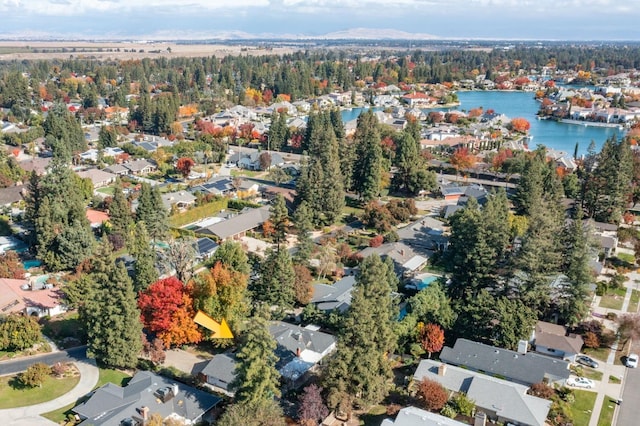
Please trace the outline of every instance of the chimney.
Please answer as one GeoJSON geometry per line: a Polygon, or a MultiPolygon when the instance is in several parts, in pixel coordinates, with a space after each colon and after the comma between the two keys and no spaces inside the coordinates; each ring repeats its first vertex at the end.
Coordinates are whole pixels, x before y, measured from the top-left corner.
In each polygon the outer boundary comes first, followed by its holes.
{"type": "Polygon", "coordinates": [[[445,363],[441,363],[439,367],[438,368],[438,375],[441,376],[445,376],[446,372],[446,368],[447,368],[445,363]]]}
{"type": "Polygon", "coordinates": [[[179,392],[179,389],[177,384],[173,384],[172,387],[172,392],[174,397],[178,397],[177,396],[179,392]]]}
{"type": "Polygon", "coordinates": [[[142,417],[143,421],[146,421],[148,418],[149,411],[149,407],[145,406],[142,406],[139,411],[142,417]]]}
{"type": "Polygon", "coordinates": [[[474,426],[485,426],[487,422],[487,414],[481,411],[477,411],[475,415],[474,422],[474,426]]]}
{"type": "Polygon", "coordinates": [[[526,354],[528,349],[528,342],[525,340],[520,340],[518,344],[517,352],[520,354],[526,354]]]}
{"type": "Polygon", "coordinates": [[[297,347],[296,352],[296,357],[300,358],[299,357],[301,356],[301,351],[300,347],[297,347]]]}

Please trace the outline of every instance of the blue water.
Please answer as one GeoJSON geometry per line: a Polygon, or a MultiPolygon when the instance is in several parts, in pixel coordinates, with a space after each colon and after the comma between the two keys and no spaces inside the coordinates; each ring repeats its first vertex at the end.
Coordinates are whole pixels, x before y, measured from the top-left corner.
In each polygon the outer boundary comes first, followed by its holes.
{"type": "Polygon", "coordinates": [[[522,117],[528,120],[532,126],[529,133],[533,138],[531,149],[539,145],[543,145],[547,147],[573,154],[576,141],[579,145],[579,154],[585,154],[591,141],[595,142],[598,152],[606,139],[614,135],[621,136],[623,132],[616,128],[596,127],[560,123],[550,120],[537,120],[536,115],[540,105],[534,98],[534,94],[529,92],[474,91],[472,92],[457,92],[461,104],[458,109],[468,110],[479,107],[486,109],[494,109],[496,113],[503,114],[510,118],[522,117]]]}
{"type": "Polygon", "coordinates": [[[436,276],[424,276],[420,284],[417,285],[418,292],[426,288],[433,282],[437,280],[439,278],[436,276]]]}
{"type": "MultiPolygon", "coordinates": [[[[539,108],[539,104],[534,98],[534,93],[527,92],[480,91],[457,92],[461,105],[455,109],[468,110],[482,106],[484,110],[492,109],[497,113],[505,115],[510,118],[515,118],[519,117],[527,119],[531,125],[529,133],[533,138],[530,149],[534,149],[539,145],[573,154],[576,142],[579,144],[578,155],[585,154],[591,141],[595,142],[598,152],[606,139],[614,135],[620,136],[624,133],[616,128],[594,127],[560,123],[550,120],[537,120],[536,114],[539,108]]],[[[344,122],[356,119],[364,109],[360,107],[342,111],[342,118],[344,122]]],[[[383,108],[374,108],[375,111],[383,108]]]]}
{"type": "Polygon", "coordinates": [[[23,265],[26,270],[28,270],[32,268],[38,267],[42,265],[42,261],[38,260],[27,260],[23,262],[23,265]]]}

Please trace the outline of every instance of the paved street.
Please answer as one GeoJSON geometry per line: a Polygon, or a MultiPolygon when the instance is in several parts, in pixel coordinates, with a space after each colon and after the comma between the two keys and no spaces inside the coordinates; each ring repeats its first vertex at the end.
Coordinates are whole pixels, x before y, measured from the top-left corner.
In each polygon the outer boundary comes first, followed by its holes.
{"type": "Polygon", "coordinates": [[[639,424],[640,414],[640,404],[638,403],[640,400],[640,369],[627,369],[627,373],[622,396],[623,401],[620,407],[616,423],[616,426],[636,426],[639,424]]]}
{"type": "Polygon", "coordinates": [[[31,365],[37,362],[42,362],[48,365],[52,365],[58,362],[65,362],[82,360],[86,359],[86,346],[78,347],[42,355],[38,355],[29,357],[24,357],[16,360],[4,361],[0,362],[0,376],[15,374],[26,370],[31,365]]]}

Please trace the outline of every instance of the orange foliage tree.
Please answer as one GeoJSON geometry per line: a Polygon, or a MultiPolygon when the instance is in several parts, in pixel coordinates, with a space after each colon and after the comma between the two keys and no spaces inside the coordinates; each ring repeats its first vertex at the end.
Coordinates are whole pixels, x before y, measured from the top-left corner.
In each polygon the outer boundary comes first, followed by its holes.
{"type": "Polygon", "coordinates": [[[428,356],[430,359],[432,352],[439,352],[442,348],[444,344],[444,331],[438,324],[425,324],[421,322],[418,325],[418,331],[421,347],[428,352],[428,356]]]}
{"type": "Polygon", "coordinates": [[[159,337],[167,348],[173,345],[179,345],[199,342],[202,337],[194,321],[193,301],[191,296],[192,287],[184,284],[175,277],[171,277],[157,281],[149,286],[146,290],[140,293],[138,300],[138,306],[141,312],[141,319],[146,329],[159,337]]]}
{"type": "Polygon", "coordinates": [[[425,378],[418,383],[418,395],[422,401],[424,406],[428,410],[437,411],[443,408],[448,399],[448,392],[443,386],[434,380],[430,380],[425,378]]]}
{"type": "Polygon", "coordinates": [[[470,168],[474,166],[477,160],[477,158],[469,152],[468,148],[464,147],[463,148],[459,148],[452,154],[450,158],[450,162],[454,167],[458,173],[462,170],[470,168]]]}
{"type": "Polygon", "coordinates": [[[522,133],[524,133],[528,132],[530,128],[530,124],[526,119],[518,117],[511,120],[511,128],[515,131],[522,133]]]}

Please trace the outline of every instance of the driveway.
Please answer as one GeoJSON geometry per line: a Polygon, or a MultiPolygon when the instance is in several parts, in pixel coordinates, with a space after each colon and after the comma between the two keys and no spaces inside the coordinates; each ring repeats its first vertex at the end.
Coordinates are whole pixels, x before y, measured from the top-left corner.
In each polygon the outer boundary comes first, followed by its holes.
{"type": "Polygon", "coordinates": [[[212,357],[207,357],[196,355],[186,351],[177,349],[166,350],[166,357],[163,365],[174,367],[183,372],[194,375],[194,376],[201,372],[212,357]]]}

